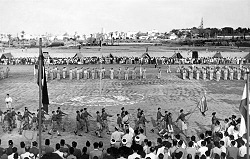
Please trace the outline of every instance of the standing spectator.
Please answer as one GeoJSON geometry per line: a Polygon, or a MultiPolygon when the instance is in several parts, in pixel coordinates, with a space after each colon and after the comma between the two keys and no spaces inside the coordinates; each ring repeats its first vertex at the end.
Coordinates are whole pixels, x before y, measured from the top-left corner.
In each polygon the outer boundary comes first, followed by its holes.
{"type": "Polygon", "coordinates": [[[30,151],[30,147],[28,146],[26,146],[25,149],[25,153],[21,155],[21,159],[25,159],[26,157],[30,158],[31,153],[28,151],[30,151]]]}
{"type": "Polygon", "coordinates": [[[13,152],[13,148],[12,150],[13,146],[13,141],[11,140],[8,141],[9,146],[10,147],[6,148],[6,153],[8,156],[12,154],[13,152]]]}
{"type": "Polygon", "coordinates": [[[50,147],[50,140],[48,139],[45,140],[45,145],[42,150],[44,151],[44,154],[50,153],[54,152],[54,148],[50,147]]]}
{"type": "Polygon", "coordinates": [[[94,146],[94,150],[90,152],[89,157],[91,158],[89,159],[93,159],[96,155],[98,158],[98,159],[102,159],[102,152],[98,149],[98,145],[100,145],[96,142],[92,145],[94,146]]]}
{"type": "Polygon", "coordinates": [[[60,144],[58,142],[55,146],[56,151],[54,153],[58,154],[60,157],[64,158],[64,156],[63,152],[60,152],[60,144]]]}
{"type": "Polygon", "coordinates": [[[20,142],[20,150],[19,148],[17,152],[19,156],[20,156],[20,155],[25,153],[25,144],[22,140],[22,142],[20,142]]]}
{"type": "Polygon", "coordinates": [[[30,153],[34,154],[35,156],[36,158],[39,153],[39,149],[37,147],[38,143],[35,141],[32,142],[32,147],[30,149],[30,153]]]}
{"type": "Polygon", "coordinates": [[[89,154],[87,154],[87,147],[83,147],[82,152],[82,154],[81,159],[89,159],[89,154]]]}
{"type": "Polygon", "coordinates": [[[64,153],[68,153],[68,149],[69,148],[65,147],[65,140],[63,139],[61,139],[60,144],[60,151],[64,153]]]}
{"type": "Polygon", "coordinates": [[[73,141],[72,144],[73,149],[74,147],[74,151],[73,155],[76,156],[77,159],[81,159],[80,158],[82,154],[81,155],[81,150],[75,147],[77,147],[77,142],[73,141]]]}
{"type": "Polygon", "coordinates": [[[188,155],[189,153],[192,157],[194,159],[196,154],[196,148],[194,146],[194,142],[192,141],[191,140],[188,144],[188,146],[186,150],[188,155]]]}
{"type": "Polygon", "coordinates": [[[4,150],[5,149],[1,147],[1,138],[0,141],[0,158],[3,154],[4,150]]]}
{"type": "Polygon", "coordinates": [[[68,155],[66,159],[77,159],[76,156],[72,155],[74,154],[74,149],[75,148],[71,147],[69,149],[69,157],[68,155]]]}
{"type": "MultiPolygon", "coordinates": [[[[8,155],[8,159],[14,159],[14,154],[17,153],[17,149],[18,148],[14,147],[12,149],[12,154],[8,155]]],[[[19,158],[20,158],[20,157],[19,156],[19,158]]]]}
{"type": "Polygon", "coordinates": [[[237,159],[237,155],[238,151],[239,151],[237,147],[235,147],[235,141],[231,141],[231,146],[229,147],[227,147],[227,151],[226,155],[227,153],[227,158],[232,157],[235,159],[237,159]]]}
{"type": "Polygon", "coordinates": [[[7,109],[11,109],[12,107],[12,98],[8,95],[10,94],[7,94],[5,99],[6,107],[7,109]]]}

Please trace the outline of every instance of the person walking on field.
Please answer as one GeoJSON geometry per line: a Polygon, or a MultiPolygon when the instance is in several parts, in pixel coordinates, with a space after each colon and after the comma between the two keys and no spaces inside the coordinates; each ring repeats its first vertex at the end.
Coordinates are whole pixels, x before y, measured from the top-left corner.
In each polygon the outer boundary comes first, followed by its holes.
{"type": "Polygon", "coordinates": [[[109,125],[108,127],[107,117],[112,117],[112,115],[107,114],[107,111],[106,113],[105,108],[102,109],[102,113],[101,117],[103,122],[103,126],[106,130],[108,135],[109,133],[110,135],[109,125]]]}
{"type": "Polygon", "coordinates": [[[180,119],[181,125],[181,130],[185,136],[186,134],[187,136],[187,125],[185,117],[190,114],[191,114],[191,112],[184,114],[183,109],[181,109],[180,112],[180,114],[176,121],[177,123],[180,119]]]}
{"type": "Polygon", "coordinates": [[[5,99],[6,107],[7,109],[11,109],[12,107],[12,98],[8,95],[10,94],[7,94],[5,99]]]}
{"type": "Polygon", "coordinates": [[[89,118],[88,120],[89,115],[91,117],[93,116],[87,112],[87,108],[84,108],[84,112],[82,113],[83,117],[83,121],[86,128],[86,133],[90,132],[89,131],[89,118]]]}

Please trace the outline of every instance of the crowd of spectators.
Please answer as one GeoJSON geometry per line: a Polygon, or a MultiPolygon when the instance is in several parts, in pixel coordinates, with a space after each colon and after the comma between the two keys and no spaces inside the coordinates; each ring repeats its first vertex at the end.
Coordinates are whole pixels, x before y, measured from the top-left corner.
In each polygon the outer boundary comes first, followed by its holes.
{"type": "MultiPolygon", "coordinates": [[[[78,143],[76,141],[72,141],[71,145],[67,144],[65,140],[61,138],[60,143],[56,143],[54,148],[50,144],[50,140],[46,139],[44,144],[42,147],[42,159],[117,159],[242,159],[246,158],[247,149],[245,138],[239,136],[240,117],[237,120],[235,115],[229,118],[224,119],[223,122],[215,116],[215,112],[213,114],[211,130],[206,131],[200,134],[198,139],[195,135],[190,137],[184,138],[179,134],[177,134],[173,137],[172,135],[166,133],[155,141],[149,140],[142,129],[137,129],[133,130],[130,126],[120,131],[117,127],[111,135],[109,146],[104,148],[104,145],[102,141],[98,142],[95,141],[91,144],[88,140],[83,148],[77,147],[78,143]],[[131,143],[128,139],[131,138],[131,143]]],[[[13,146],[14,144],[12,140],[9,140],[7,149],[0,146],[0,153],[1,159],[32,159],[39,158],[39,151],[36,140],[32,142],[32,146],[21,141],[19,148],[13,146]]]]}

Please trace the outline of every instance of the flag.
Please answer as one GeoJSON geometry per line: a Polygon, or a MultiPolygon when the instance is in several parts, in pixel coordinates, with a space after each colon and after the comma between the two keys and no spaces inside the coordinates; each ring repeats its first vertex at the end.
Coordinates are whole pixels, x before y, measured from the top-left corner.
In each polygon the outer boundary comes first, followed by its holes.
{"type": "Polygon", "coordinates": [[[49,97],[48,96],[47,84],[45,70],[44,61],[44,57],[41,53],[40,56],[40,58],[39,59],[41,63],[42,67],[40,69],[38,65],[38,74],[37,83],[39,87],[39,80],[41,75],[41,88],[38,89],[41,89],[42,93],[42,101],[44,112],[45,110],[48,114],[49,97]]]}
{"type": "Polygon", "coordinates": [[[247,123],[247,115],[250,113],[247,113],[247,86],[246,83],[243,91],[243,93],[242,98],[240,103],[239,110],[241,114],[241,121],[240,126],[239,135],[242,136],[246,133],[247,133],[247,132],[246,128],[248,124],[247,123]]]}
{"type": "Polygon", "coordinates": [[[205,115],[205,113],[208,109],[207,103],[205,95],[203,96],[202,97],[199,102],[197,106],[200,110],[200,111],[204,117],[205,115]]]}

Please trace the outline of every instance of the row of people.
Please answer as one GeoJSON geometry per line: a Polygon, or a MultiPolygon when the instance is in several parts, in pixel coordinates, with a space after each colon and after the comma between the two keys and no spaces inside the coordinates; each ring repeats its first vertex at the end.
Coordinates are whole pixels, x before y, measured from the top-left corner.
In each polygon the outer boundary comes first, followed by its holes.
{"type": "Polygon", "coordinates": [[[220,81],[221,79],[226,80],[235,80],[233,79],[242,80],[240,79],[246,80],[247,78],[247,72],[249,72],[249,69],[245,67],[240,68],[232,67],[228,67],[226,66],[221,68],[219,67],[204,67],[200,68],[196,67],[195,68],[189,67],[191,68],[186,68],[182,67],[180,70],[181,76],[181,78],[185,80],[188,76],[188,79],[194,79],[199,80],[201,77],[204,81],[205,80],[208,78],[210,80],[216,79],[216,81],[220,81]]]}
{"type": "Polygon", "coordinates": [[[129,78],[134,79],[139,78],[143,79],[141,78],[146,79],[146,68],[140,68],[138,71],[135,66],[131,71],[127,66],[123,71],[119,66],[118,70],[116,70],[112,68],[109,70],[107,72],[103,66],[101,69],[93,68],[92,69],[88,68],[78,68],[76,67],[72,69],[68,69],[67,67],[63,67],[62,70],[61,70],[56,67],[54,68],[47,68],[45,72],[46,72],[46,76],[47,80],[59,79],[63,78],[62,79],[68,78],[72,80],[73,79],[97,79],[101,78],[103,79],[108,77],[111,79],[117,78],[118,79],[123,79],[128,80],[129,78]]]}

